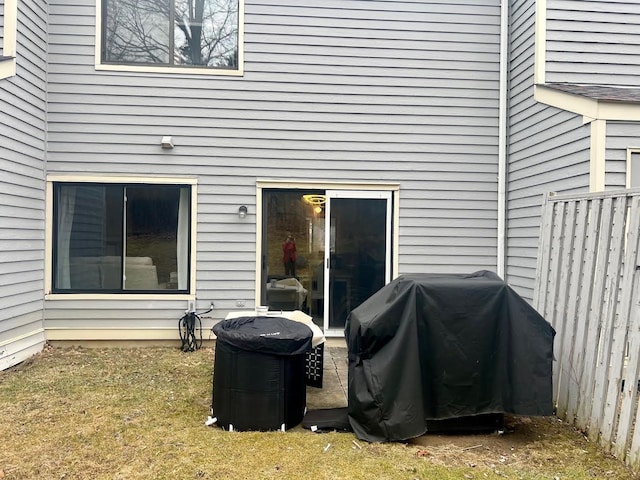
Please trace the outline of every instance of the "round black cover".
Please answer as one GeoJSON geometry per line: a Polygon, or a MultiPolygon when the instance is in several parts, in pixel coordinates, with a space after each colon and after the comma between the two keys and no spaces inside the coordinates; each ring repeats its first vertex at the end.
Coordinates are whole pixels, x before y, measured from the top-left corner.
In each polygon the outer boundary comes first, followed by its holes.
{"type": "Polygon", "coordinates": [[[298,355],[308,351],[311,347],[313,332],[307,325],[281,317],[265,316],[248,316],[224,320],[215,325],[212,329],[218,339],[243,350],[279,355],[298,355]]]}

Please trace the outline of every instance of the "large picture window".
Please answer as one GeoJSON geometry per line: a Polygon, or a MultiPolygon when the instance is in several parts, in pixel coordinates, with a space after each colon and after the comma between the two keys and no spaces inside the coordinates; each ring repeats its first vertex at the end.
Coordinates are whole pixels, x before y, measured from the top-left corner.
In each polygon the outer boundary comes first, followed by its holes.
{"type": "Polygon", "coordinates": [[[239,32],[239,4],[241,0],[102,0],[102,45],[101,60],[103,64],[162,66],[167,67],[194,67],[238,70],[239,32]]]}
{"type": "Polygon", "coordinates": [[[54,183],[53,228],[53,293],[72,293],[93,292],[106,293],[129,292],[186,293],[189,289],[189,264],[191,187],[187,185],[108,184],[87,183],[54,183]]]}

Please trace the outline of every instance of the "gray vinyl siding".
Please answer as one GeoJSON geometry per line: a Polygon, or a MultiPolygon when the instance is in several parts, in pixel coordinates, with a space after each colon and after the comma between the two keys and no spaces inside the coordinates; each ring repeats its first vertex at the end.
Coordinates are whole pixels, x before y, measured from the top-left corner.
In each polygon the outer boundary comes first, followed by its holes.
{"type": "MultiPolygon", "coordinates": [[[[464,272],[496,268],[498,91],[500,2],[496,0],[455,2],[332,0],[326,2],[245,0],[244,77],[117,73],[94,71],[94,0],[55,0],[51,3],[49,90],[49,172],[194,176],[198,177],[197,293],[200,303],[216,302],[216,318],[225,314],[240,298],[252,307],[255,295],[255,241],[261,226],[255,224],[256,180],[339,182],[382,182],[399,184],[399,272],[464,272]],[[160,136],[172,134],[176,147],[170,151],[160,150],[160,136]],[[245,222],[236,218],[239,204],[250,208],[245,222]]],[[[93,308],[82,302],[47,302],[47,325],[91,327],[94,319],[104,322],[133,317],[138,308],[146,319],[148,306],[160,317],[180,315],[184,304],[122,301],[100,303],[105,308],[93,308]]],[[[168,321],[148,318],[149,324],[168,325],[168,321]]]]}
{"type": "Polygon", "coordinates": [[[607,124],[605,183],[605,189],[615,189],[626,188],[627,174],[627,148],[640,149],[640,122],[617,122],[609,121],[607,124]]]}
{"type": "Polygon", "coordinates": [[[537,253],[541,208],[544,194],[551,191],[561,193],[588,191],[589,173],[590,126],[582,124],[582,117],[537,103],[533,97],[534,25],[535,2],[531,0],[513,1],[512,10],[509,128],[508,165],[507,220],[507,250],[506,273],[507,281],[525,298],[532,300],[536,271],[537,253]]]}
{"type": "Polygon", "coordinates": [[[546,81],[604,85],[637,86],[640,73],[640,33],[637,28],[640,23],[640,2],[635,0],[597,1],[573,0],[547,0],[547,32],[546,81]]]}
{"type": "Polygon", "coordinates": [[[0,80],[0,222],[2,228],[0,235],[0,369],[11,366],[39,350],[44,342],[43,324],[44,220],[45,101],[46,3],[39,1],[20,1],[18,19],[17,76],[0,80]]]}
{"type": "MultiPolygon", "coordinates": [[[[70,328],[104,329],[114,331],[113,339],[129,339],[126,334],[127,330],[165,331],[178,336],[177,328],[180,316],[184,313],[186,302],[173,301],[119,300],[97,300],[59,300],[49,303],[54,305],[51,311],[47,311],[46,326],[48,332],[55,336],[58,330],[66,330],[70,328]]],[[[204,339],[210,338],[206,329],[203,333],[204,339]]],[[[199,302],[198,307],[205,307],[204,302],[199,302]]],[[[148,338],[138,338],[142,340],[148,338]]]]}

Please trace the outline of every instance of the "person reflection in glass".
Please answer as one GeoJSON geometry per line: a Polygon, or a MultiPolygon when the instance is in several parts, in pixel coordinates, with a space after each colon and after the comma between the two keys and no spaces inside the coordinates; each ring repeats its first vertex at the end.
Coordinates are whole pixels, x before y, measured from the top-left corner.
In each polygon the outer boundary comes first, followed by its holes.
{"type": "Polygon", "coordinates": [[[282,246],[283,252],[283,261],[284,265],[285,275],[292,277],[296,277],[296,246],[292,235],[288,233],[286,239],[282,246]]]}

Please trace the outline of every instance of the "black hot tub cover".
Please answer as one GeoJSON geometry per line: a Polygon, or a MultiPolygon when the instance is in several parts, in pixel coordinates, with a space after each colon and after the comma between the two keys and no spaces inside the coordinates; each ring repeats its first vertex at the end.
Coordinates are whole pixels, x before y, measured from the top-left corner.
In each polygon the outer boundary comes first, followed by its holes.
{"type": "Polygon", "coordinates": [[[424,434],[427,430],[427,421],[448,419],[485,414],[508,413],[524,415],[552,415],[552,367],[554,330],[546,320],[494,273],[482,271],[469,275],[405,275],[391,282],[350,313],[345,329],[349,353],[348,409],[350,422],[358,438],[369,441],[401,441],[424,434]]]}
{"type": "Polygon", "coordinates": [[[313,331],[307,325],[281,317],[273,316],[248,316],[224,320],[213,326],[213,331],[219,340],[223,341],[239,349],[267,354],[280,355],[300,355],[311,349],[313,331]]]}

